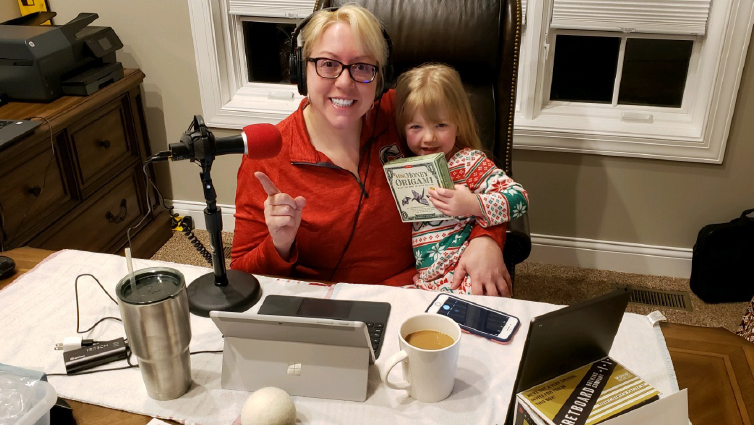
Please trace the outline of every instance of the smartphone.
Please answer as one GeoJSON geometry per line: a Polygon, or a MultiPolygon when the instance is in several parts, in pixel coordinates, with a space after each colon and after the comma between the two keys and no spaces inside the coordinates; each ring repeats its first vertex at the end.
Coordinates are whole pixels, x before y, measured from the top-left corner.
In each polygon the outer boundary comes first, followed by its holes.
{"type": "Polygon", "coordinates": [[[464,329],[472,333],[503,343],[509,342],[519,327],[520,322],[518,318],[490,308],[443,293],[438,295],[425,311],[429,313],[435,313],[448,316],[455,321],[464,329]]]}

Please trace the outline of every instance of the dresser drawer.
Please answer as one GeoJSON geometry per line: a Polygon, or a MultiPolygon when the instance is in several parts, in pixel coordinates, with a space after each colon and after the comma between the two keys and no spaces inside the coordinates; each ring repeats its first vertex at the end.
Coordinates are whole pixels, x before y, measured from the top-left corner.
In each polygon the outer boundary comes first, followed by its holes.
{"type": "Polygon", "coordinates": [[[77,175],[84,197],[88,196],[92,191],[98,189],[92,185],[99,185],[115,172],[123,169],[124,165],[133,161],[138,155],[132,142],[132,132],[128,125],[129,119],[122,100],[119,99],[108,104],[101,112],[78,123],[69,130],[74,159],[77,165],[77,175]]]}
{"type": "Polygon", "coordinates": [[[76,210],[82,212],[71,220],[60,225],[53,231],[49,230],[32,242],[31,246],[54,250],[65,249],[77,249],[90,251],[105,252],[119,240],[125,238],[127,229],[137,223],[143,215],[139,186],[137,178],[137,167],[129,171],[111,182],[95,196],[85,202],[81,207],[76,210]]]}
{"type": "Polygon", "coordinates": [[[0,169],[0,204],[3,222],[3,229],[8,237],[2,245],[8,247],[21,245],[29,238],[71,209],[76,203],[67,187],[60,165],[60,157],[53,155],[49,138],[38,140],[25,140],[0,153],[0,164],[4,164],[0,169]]]}

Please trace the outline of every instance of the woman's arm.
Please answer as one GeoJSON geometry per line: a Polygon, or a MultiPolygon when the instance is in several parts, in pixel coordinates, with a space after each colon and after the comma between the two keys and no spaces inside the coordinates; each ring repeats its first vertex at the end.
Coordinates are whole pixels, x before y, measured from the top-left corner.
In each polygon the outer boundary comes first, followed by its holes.
{"type": "MultiPolygon", "coordinates": [[[[283,276],[290,276],[294,265],[297,259],[297,252],[293,239],[287,244],[288,251],[285,259],[278,248],[281,244],[281,239],[276,240],[271,236],[270,229],[266,219],[268,207],[264,205],[270,197],[250,170],[254,168],[249,165],[245,157],[238,172],[238,183],[236,199],[236,218],[230,268],[251,273],[256,273],[283,276]]],[[[300,210],[298,215],[300,224],[300,210]]]]}

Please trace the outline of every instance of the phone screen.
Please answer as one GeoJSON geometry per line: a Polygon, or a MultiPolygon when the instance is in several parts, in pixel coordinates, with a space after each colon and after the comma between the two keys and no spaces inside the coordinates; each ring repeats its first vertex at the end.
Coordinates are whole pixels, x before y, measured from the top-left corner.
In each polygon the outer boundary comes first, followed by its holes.
{"type": "Polygon", "coordinates": [[[453,298],[447,298],[446,302],[438,309],[437,314],[446,315],[458,323],[488,334],[495,335],[499,335],[502,331],[509,318],[508,316],[453,298]]]}

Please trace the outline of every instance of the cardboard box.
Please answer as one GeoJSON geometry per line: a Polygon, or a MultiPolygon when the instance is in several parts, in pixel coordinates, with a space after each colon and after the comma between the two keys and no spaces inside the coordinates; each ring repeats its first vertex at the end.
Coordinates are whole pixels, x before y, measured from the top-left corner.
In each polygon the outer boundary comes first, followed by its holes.
{"type": "Polygon", "coordinates": [[[516,397],[516,406],[514,420],[514,425],[617,425],[621,424],[644,425],[654,424],[671,425],[684,425],[688,423],[687,400],[685,391],[661,400],[659,391],[609,356],[519,393],[516,397]]]}

